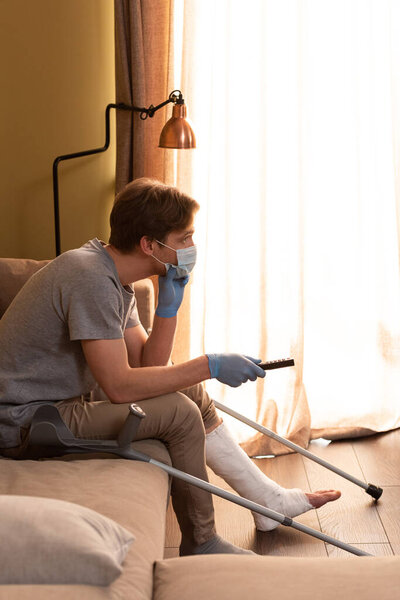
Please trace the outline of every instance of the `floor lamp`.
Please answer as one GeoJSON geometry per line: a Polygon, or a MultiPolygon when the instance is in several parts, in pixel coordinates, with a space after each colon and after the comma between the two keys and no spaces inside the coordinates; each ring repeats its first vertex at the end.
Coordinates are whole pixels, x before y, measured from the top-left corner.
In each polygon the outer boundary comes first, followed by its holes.
{"type": "Polygon", "coordinates": [[[105,111],[105,144],[101,147],[89,150],[63,155],[56,157],[53,163],[53,186],[54,208],[55,234],[56,257],[61,254],[60,233],[59,200],[58,171],[58,166],[61,161],[100,153],[106,151],[110,144],[110,110],[112,109],[139,112],[142,120],[153,117],[156,111],[170,103],[174,103],[172,117],[167,121],[162,130],[160,136],[159,147],[163,148],[178,149],[188,149],[197,147],[194,133],[190,124],[186,118],[186,106],[180,90],[174,90],[169,96],[167,100],[156,106],[151,105],[147,108],[143,108],[124,104],[125,103],[112,104],[108,104],[105,111]]]}

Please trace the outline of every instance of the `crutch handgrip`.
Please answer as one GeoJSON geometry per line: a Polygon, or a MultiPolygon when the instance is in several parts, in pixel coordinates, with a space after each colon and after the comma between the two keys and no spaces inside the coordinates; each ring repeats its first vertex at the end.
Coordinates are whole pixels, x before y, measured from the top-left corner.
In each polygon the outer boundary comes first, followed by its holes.
{"type": "Polygon", "coordinates": [[[125,422],[118,436],[117,441],[118,447],[123,448],[129,446],[134,439],[141,421],[146,415],[144,411],[138,405],[134,404],[129,404],[129,413],[125,422]]]}

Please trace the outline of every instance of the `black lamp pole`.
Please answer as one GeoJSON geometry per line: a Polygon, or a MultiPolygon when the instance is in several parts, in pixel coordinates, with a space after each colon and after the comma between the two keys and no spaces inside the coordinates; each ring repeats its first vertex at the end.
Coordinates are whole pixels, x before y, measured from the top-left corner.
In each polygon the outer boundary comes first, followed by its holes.
{"type": "Polygon", "coordinates": [[[59,256],[61,252],[60,235],[59,200],[58,175],[58,166],[61,161],[100,153],[105,151],[109,148],[110,142],[110,111],[112,108],[134,112],[139,112],[142,120],[153,117],[155,112],[169,103],[179,104],[183,103],[182,94],[179,90],[174,90],[169,96],[167,100],[156,106],[151,105],[147,108],[142,108],[121,103],[115,104],[108,104],[105,111],[105,125],[106,133],[104,146],[89,150],[63,155],[56,157],[53,163],[53,185],[54,207],[55,233],[56,256],[59,256]]]}

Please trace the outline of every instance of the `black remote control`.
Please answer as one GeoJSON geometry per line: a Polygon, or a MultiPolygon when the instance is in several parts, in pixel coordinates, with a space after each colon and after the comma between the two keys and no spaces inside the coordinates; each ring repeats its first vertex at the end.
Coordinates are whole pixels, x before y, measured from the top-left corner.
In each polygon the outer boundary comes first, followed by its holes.
{"type": "Polygon", "coordinates": [[[262,368],[264,370],[269,370],[286,367],[293,366],[295,365],[294,359],[290,358],[285,358],[287,359],[281,359],[272,361],[268,361],[263,363],[259,363],[258,366],[262,368]]]}

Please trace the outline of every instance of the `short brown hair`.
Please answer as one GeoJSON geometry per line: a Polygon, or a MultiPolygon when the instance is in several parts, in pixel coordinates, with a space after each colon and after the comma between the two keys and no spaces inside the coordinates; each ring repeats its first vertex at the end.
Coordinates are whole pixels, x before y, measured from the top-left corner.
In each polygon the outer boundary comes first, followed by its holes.
{"type": "Polygon", "coordinates": [[[127,253],[133,250],[139,243],[142,236],[146,236],[163,241],[171,231],[185,229],[191,224],[194,215],[199,208],[199,204],[192,198],[174,187],[166,185],[155,179],[139,178],[129,183],[116,197],[110,216],[111,235],[110,233],[109,243],[122,252],[127,253]]]}

